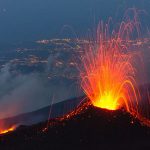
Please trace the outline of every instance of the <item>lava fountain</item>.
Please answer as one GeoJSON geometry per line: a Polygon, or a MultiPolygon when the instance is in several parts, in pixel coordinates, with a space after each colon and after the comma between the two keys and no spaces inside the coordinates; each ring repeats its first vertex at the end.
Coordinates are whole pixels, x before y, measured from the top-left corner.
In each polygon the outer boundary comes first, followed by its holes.
{"type": "Polygon", "coordinates": [[[99,34],[97,38],[96,45],[89,45],[89,49],[85,53],[82,59],[84,66],[84,70],[81,74],[82,80],[82,86],[86,94],[89,98],[93,104],[95,106],[111,110],[115,110],[121,107],[124,103],[128,109],[130,108],[128,102],[132,103],[134,97],[138,105],[138,91],[135,78],[136,72],[135,68],[132,64],[132,60],[134,56],[133,54],[127,51],[128,47],[124,44],[130,43],[129,42],[128,38],[122,39],[121,35],[124,31],[124,34],[128,33],[133,25],[135,25],[130,22],[126,23],[122,23],[120,29],[117,33],[113,31],[113,35],[109,36],[106,34],[108,33],[107,29],[101,21],[98,31],[98,35],[99,34]]]}
{"type": "Polygon", "coordinates": [[[81,58],[83,66],[81,68],[80,66],[81,85],[85,93],[90,100],[94,106],[110,110],[116,110],[123,107],[129,112],[143,121],[145,121],[147,117],[143,116],[142,108],[141,100],[142,101],[140,89],[138,87],[140,72],[138,68],[144,68],[143,63],[142,56],[138,50],[138,46],[135,46],[133,51],[132,41],[134,40],[138,41],[140,34],[140,24],[138,16],[136,11],[134,10],[134,16],[132,19],[128,16],[126,16],[124,21],[120,23],[118,27],[112,30],[110,26],[111,19],[105,24],[101,21],[99,24],[96,34],[96,40],[90,40],[87,47],[85,45],[85,50],[81,58]]]}

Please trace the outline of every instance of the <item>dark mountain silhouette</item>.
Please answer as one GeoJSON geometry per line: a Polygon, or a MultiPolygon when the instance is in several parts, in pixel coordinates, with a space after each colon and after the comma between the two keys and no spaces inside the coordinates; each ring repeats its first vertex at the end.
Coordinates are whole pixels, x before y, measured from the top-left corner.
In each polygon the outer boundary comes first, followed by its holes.
{"type": "Polygon", "coordinates": [[[132,117],[132,116],[122,109],[115,111],[110,111],[103,109],[98,108],[91,105],[86,102],[80,106],[73,112],[68,114],[63,117],[49,120],[49,126],[47,126],[48,122],[39,123],[39,124],[28,127],[27,126],[23,126],[19,128],[14,132],[3,135],[1,135],[0,140],[0,149],[7,150],[5,149],[14,150],[51,150],[49,149],[55,150],[66,149],[70,150],[75,149],[89,149],[94,150],[92,149],[113,150],[127,150],[134,149],[138,150],[145,149],[143,150],[150,149],[150,128],[143,125],[137,119],[132,117]]]}
{"type": "Polygon", "coordinates": [[[67,100],[66,100],[62,102],[57,103],[50,106],[45,107],[36,111],[31,112],[18,115],[13,117],[2,119],[0,121],[0,127],[3,126],[5,126],[5,128],[8,128],[14,125],[18,125],[16,126],[23,125],[30,125],[34,124],[47,120],[49,118],[54,118],[59,117],[68,113],[77,107],[83,98],[81,97],[79,98],[75,98],[67,100]]]}

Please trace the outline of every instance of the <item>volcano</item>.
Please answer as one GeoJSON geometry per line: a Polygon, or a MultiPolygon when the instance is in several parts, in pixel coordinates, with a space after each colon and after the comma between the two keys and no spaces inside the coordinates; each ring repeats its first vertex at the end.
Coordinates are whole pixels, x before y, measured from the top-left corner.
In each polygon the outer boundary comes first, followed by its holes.
{"type": "Polygon", "coordinates": [[[87,101],[79,106],[76,110],[62,117],[57,118],[44,122],[30,126],[20,126],[17,130],[0,136],[0,149],[5,150],[28,150],[32,149],[39,150],[46,150],[53,149],[51,150],[68,149],[100,149],[104,150],[117,149],[121,149],[125,150],[130,149],[137,149],[135,150],[144,149],[150,149],[150,128],[145,126],[137,119],[133,117],[128,113],[122,109],[114,111],[98,108],[88,103],[87,101]]]}

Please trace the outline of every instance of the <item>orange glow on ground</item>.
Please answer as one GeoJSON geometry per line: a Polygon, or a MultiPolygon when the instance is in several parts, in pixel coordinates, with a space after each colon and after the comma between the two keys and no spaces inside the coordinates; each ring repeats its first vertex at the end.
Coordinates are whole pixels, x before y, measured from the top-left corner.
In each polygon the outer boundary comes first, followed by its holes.
{"type": "Polygon", "coordinates": [[[7,129],[2,130],[4,129],[0,129],[0,134],[4,134],[15,130],[16,128],[16,126],[13,126],[7,129]]]}

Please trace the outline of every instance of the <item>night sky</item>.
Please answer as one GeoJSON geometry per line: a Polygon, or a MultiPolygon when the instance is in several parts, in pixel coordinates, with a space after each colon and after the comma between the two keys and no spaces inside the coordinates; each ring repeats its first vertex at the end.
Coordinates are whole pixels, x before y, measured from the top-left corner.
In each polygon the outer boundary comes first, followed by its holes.
{"type": "MultiPolygon", "coordinates": [[[[0,43],[7,43],[25,41],[30,41],[38,39],[47,38],[61,37],[70,36],[74,36],[73,32],[66,31],[62,32],[63,26],[71,26],[76,34],[80,37],[80,36],[84,36],[89,28],[93,28],[96,23],[101,19],[107,20],[110,16],[117,20],[120,19],[122,15],[127,8],[134,7],[148,11],[150,6],[150,1],[148,0],[90,0],[0,0],[0,43]]],[[[147,20],[148,24],[150,22],[147,20]]]]}

